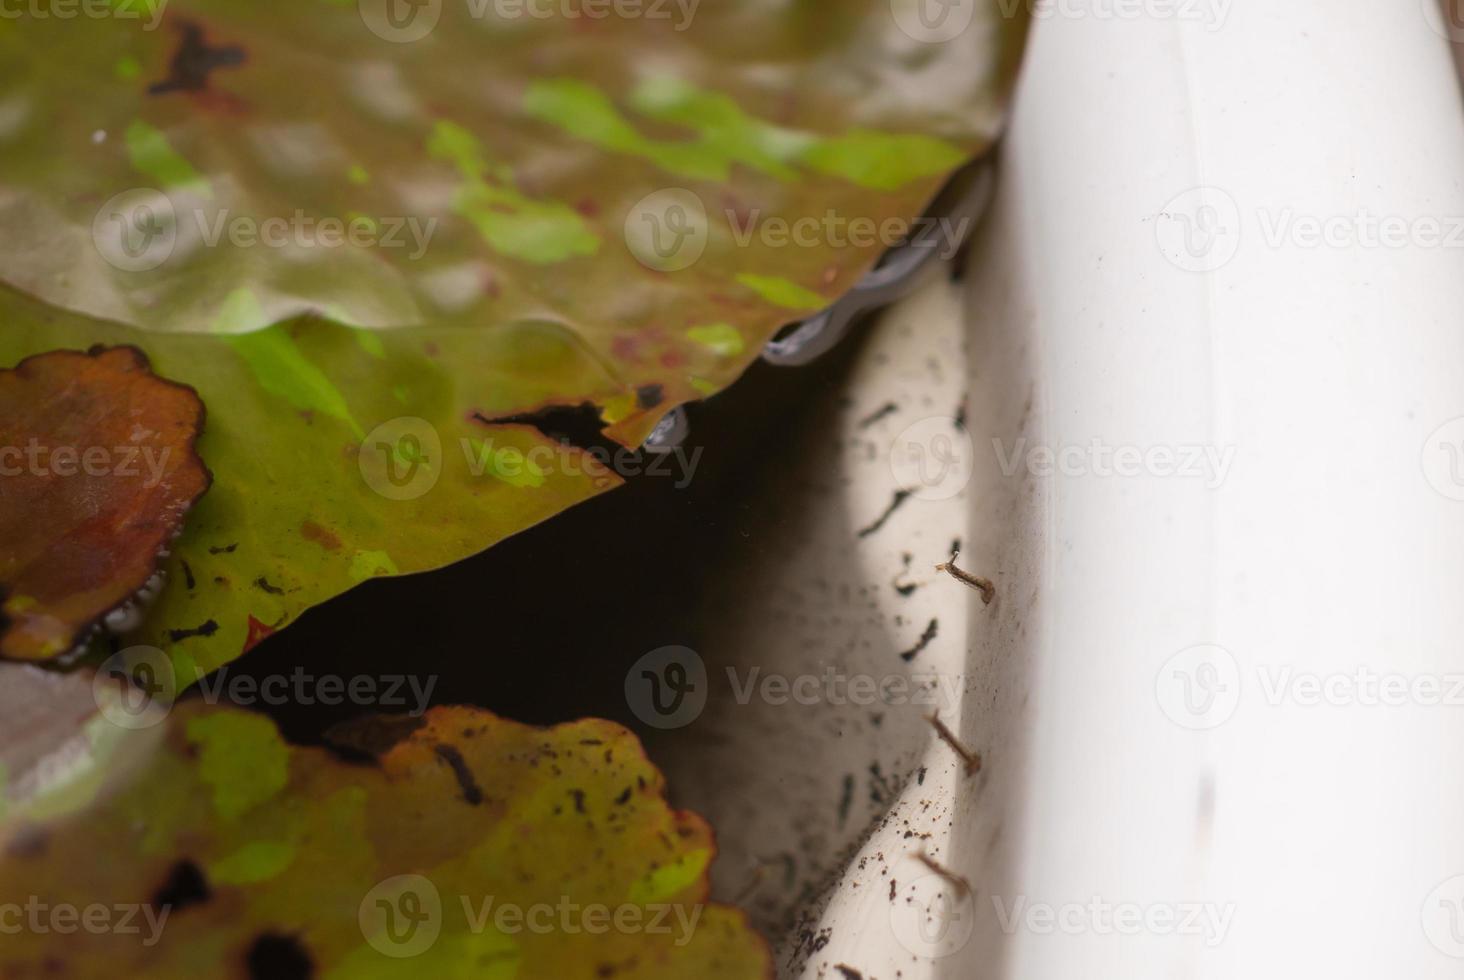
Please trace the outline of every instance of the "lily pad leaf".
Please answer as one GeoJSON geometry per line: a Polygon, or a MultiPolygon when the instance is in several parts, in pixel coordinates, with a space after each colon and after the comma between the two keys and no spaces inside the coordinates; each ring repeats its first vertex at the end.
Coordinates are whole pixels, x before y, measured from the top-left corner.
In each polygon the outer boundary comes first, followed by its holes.
{"type": "Polygon", "coordinates": [[[146,15],[0,22],[0,261],[0,366],[61,345],[136,344],[163,373],[193,385],[211,408],[202,450],[218,479],[173,550],[166,591],[130,642],[165,648],[184,680],[220,667],[312,607],[373,576],[416,573],[453,563],[623,482],[605,452],[639,447],[669,411],[731,385],[779,329],[834,302],[904,237],[952,172],[994,145],[1022,46],[1027,7],[990,0],[950,10],[949,30],[930,32],[907,1],[689,5],[683,17],[506,17],[504,4],[172,1],[121,5],[146,15]],[[584,413],[593,437],[564,443],[535,420],[565,410],[584,413]]]}
{"type": "Polygon", "coordinates": [[[168,978],[264,976],[262,963],[290,963],[299,974],[327,978],[486,977],[523,980],[593,977],[738,980],[772,977],[769,950],[737,910],[708,903],[707,867],[715,848],[708,826],[697,816],[667,808],[662,780],[630,733],[608,722],[583,721],[544,730],[509,722],[473,708],[436,708],[419,718],[374,718],[338,734],[353,756],[287,744],[266,717],[191,702],[177,707],[164,730],[130,733],[147,747],[79,809],[40,819],[17,807],[0,824],[0,895],[30,895],[48,925],[53,910],[105,910],[111,922],[126,913],[135,929],[23,929],[0,945],[0,974],[124,975],[168,978]]]}
{"type": "Polygon", "coordinates": [[[194,390],[152,374],[147,358],[134,347],[114,347],[85,351],[59,350],[30,357],[9,370],[0,370],[0,609],[0,654],[14,659],[47,660],[74,650],[90,629],[106,618],[116,627],[125,625],[131,603],[159,590],[159,566],[191,507],[209,487],[211,476],[194,446],[204,424],[204,406],[194,390]]]}

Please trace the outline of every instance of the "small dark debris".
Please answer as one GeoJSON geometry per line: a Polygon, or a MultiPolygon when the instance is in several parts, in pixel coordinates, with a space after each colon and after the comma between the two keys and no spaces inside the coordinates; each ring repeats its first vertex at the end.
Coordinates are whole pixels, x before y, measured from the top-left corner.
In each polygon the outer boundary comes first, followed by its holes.
{"type": "Polygon", "coordinates": [[[309,980],[313,974],[313,963],[307,951],[298,938],[274,933],[264,933],[257,938],[246,955],[246,966],[251,980],[309,980]]]}
{"type": "Polygon", "coordinates": [[[185,560],[180,560],[180,564],[184,575],[185,584],[187,591],[193,591],[196,587],[196,581],[189,563],[185,560]]]}
{"type": "Polygon", "coordinates": [[[836,964],[835,968],[839,971],[845,980],[863,980],[863,974],[858,970],[844,964],[836,964]]]}
{"type": "Polygon", "coordinates": [[[206,902],[212,896],[204,874],[192,860],[184,859],[174,864],[167,878],[154,894],[151,904],[160,909],[166,907],[176,913],[189,906],[206,902]]]}
{"type": "Polygon", "coordinates": [[[938,632],[938,619],[932,618],[924,631],[914,646],[910,649],[899,654],[900,658],[906,662],[910,662],[934,640],[938,632]]]}
{"type": "Polygon", "coordinates": [[[863,538],[873,534],[883,527],[896,510],[912,495],[910,490],[901,489],[896,491],[889,506],[873,523],[859,530],[856,536],[863,538]]]}
{"type": "Polygon", "coordinates": [[[269,594],[274,595],[281,595],[285,594],[285,589],[272,585],[264,576],[260,576],[253,583],[256,587],[269,594]]]}
{"type": "Polygon", "coordinates": [[[896,795],[895,789],[881,771],[880,763],[874,763],[869,766],[870,784],[870,801],[877,805],[882,805],[894,799],[896,795]]]}
{"type": "Polygon", "coordinates": [[[226,554],[235,552],[238,546],[237,542],[222,547],[214,546],[210,546],[208,550],[210,554],[215,555],[226,554]]]}
{"type": "Polygon", "coordinates": [[[474,777],[458,749],[450,745],[440,744],[434,747],[436,754],[447,763],[452,770],[462,791],[465,801],[471,805],[480,805],[483,800],[483,794],[474,777]]]}
{"type": "Polygon", "coordinates": [[[180,25],[181,41],[170,62],[168,77],[148,87],[148,94],[157,95],[172,92],[200,92],[209,89],[209,75],[216,69],[238,66],[245,61],[245,50],[237,45],[210,46],[205,39],[203,29],[195,23],[185,22],[180,25]]]}
{"type": "Polygon", "coordinates": [[[19,830],[11,841],[6,845],[5,852],[6,856],[19,859],[34,858],[38,857],[45,853],[49,840],[49,834],[42,828],[35,825],[26,825],[19,830]]]}
{"type": "Polygon", "coordinates": [[[192,628],[172,629],[168,631],[169,639],[173,642],[178,642],[193,637],[208,637],[214,635],[219,629],[218,623],[214,619],[209,619],[197,627],[192,628]]]}
{"type": "Polygon", "coordinates": [[[595,449],[612,453],[620,447],[609,440],[603,434],[604,422],[599,410],[590,401],[575,405],[546,405],[534,411],[491,417],[476,412],[470,417],[474,421],[487,426],[510,425],[530,426],[549,438],[561,444],[585,450],[595,449]]]}
{"type": "Polygon", "coordinates": [[[888,402],[870,414],[859,420],[857,424],[859,429],[865,429],[871,426],[899,410],[898,406],[893,402],[888,402]]]}
{"type": "Polygon", "coordinates": [[[838,821],[840,828],[846,823],[852,803],[854,787],[854,778],[852,774],[846,774],[843,779],[840,802],[838,808],[838,821]]]}
{"type": "Polygon", "coordinates": [[[662,403],[664,399],[664,393],[663,386],[659,384],[649,384],[636,388],[637,405],[640,409],[645,410],[653,409],[662,403]]]}

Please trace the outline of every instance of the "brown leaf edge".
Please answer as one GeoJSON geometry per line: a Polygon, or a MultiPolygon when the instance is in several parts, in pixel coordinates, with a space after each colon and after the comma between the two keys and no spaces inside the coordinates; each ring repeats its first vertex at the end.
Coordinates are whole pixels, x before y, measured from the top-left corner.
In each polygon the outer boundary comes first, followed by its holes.
{"type": "MultiPolygon", "coordinates": [[[[135,368],[145,372],[157,383],[190,395],[196,411],[192,439],[186,444],[191,458],[202,470],[202,481],[199,489],[183,506],[177,527],[159,550],[142,576],[129,591],[129,597],[89,619],[76,624],[67,651],[54,657],[35,660],[20,658],[19,662],[70,661],[83,654],[90,639],[102,630],[105,620],[113,613],[141,600],[142,595],[154,578],[162,575],[164,562],[169,557],[171,544],[185,529],[187,515],[213,484],[214,476],[198,449],[198,443],[205,429],[207,418],[206,404],[194,386],[156,374],[147,353],[136,345],[126,344],[111,345],[95,344],[83,350],[76,348],[58,348],[29,355],[9,368],[0,368],[0,373],[23,374],[31,362],[61,354],[98,358],[107,353],[122,351],[132,358],[135,368]]],[[[0,636],[4,635],[10,621],[0,606],[0,636]]],[[[7,594],[5,585],[0,582],[0,604],[7,594]]]]}

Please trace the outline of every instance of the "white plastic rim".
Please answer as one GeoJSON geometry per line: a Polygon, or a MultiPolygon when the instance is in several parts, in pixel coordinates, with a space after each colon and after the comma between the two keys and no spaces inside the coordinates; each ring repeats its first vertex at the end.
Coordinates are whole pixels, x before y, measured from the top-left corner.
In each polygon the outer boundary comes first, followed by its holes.
{"type": "Polygon", "coordinates": [[[1145,17],[1105,18],[1086,5],[1056,4],[1035,28],[973,299],[978,321],[986,310],[1029,338],[1041,441],[1058,455],[1054,475],[1041,479],[1046,505],[1026,707],[1018,723],[1028,740],[1010,873],[984,878],[976,915],[998,917],[1001,949],[972,950],[957,967],[928,976],[1051,978],[1459,977],[1464,970],[1464,733],[1464,271],[1464,133],[1451,51],[1421,6],[1360,0],[1235,1],[1210,5],[1151,4],[1145,17]]]}
{"type": "Polygon", "coordinates": [[[778,955],[782,976],[879,980],[1140,980],[1456,978],[1464,968],[1464,656],[1464,112],[1448,40],[1424,0],[1229,0],[1115,3],[1040,3],[989,216],[979,231],[961,295],[938,283],[889,312],[864,348],[833,430],[841,449],[810,447],[804,476],[789,474],[780,546],[728,588],[740,616],[708,661],[803,675],[828,670],[882,674],[934,617],[940,634],[908,664],[943,680],[942,719],[984,762],[972,777],[910,703],[872,723],[868,710],[822,700],[807,706],[713,697],[704,720],[666,744],[672,786],[719,828],[718,890],[760,908],[777,908],[778,854],[831,875],[778,955]],[[854,534],[908,484],[920,450],[952,445],[949,412],[962,391],[969,460],[961,459],[959,492],[915,492],[876,534],[854,534]],[[996,582],[995,603],[930,571],[959,536],[964,566],[996,582]],[[874,761],[895,787],[870,828],[864,773],[874,761]],[[847,772],[859,778],[848,821],[833,812],[847,772]]]}

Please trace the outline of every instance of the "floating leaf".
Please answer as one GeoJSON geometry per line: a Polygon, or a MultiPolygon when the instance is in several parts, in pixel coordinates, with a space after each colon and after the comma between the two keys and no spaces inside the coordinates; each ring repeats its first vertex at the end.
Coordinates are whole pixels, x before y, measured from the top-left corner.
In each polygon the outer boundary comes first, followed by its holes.
{"type": "Polygon", "coordinates": [[[167,649],[185,680],[234,659],[261,636],[369,576],[413,573],[455,562],[622,481],[589,455],[591,439],[567,447],[534,426],[548,409],[576,411],[613,444],[638,447],[668,410],[731,384],[781,326],[835,300],[866,272],[962,162],[987,151],[997,133],[1021,45],[1026,5],[961,6],[950,36],[926,37],[891,0],[828,3],[659,5],[685,15],[605,18],[512,16],[502,4],[269,3],[175,0],[165,5],[120,5],[141,16],[13,21],[0,34],[0,281],[0,365],[53,347],[128,342],[146,350],[160,371],[194,385],[211,408],[203,449],[218,480],[174,550],[168,589],[134,640],[167,649]],[[883,234],[853,234],[856,221],[883,234]]]}
{"type": "Polygon", "coordinates": [[[48,659],[71,651],[89,629],[147,589],[171,540],[181,531],[186,513],[209,486],[210,474],[194,447],[204,422],[204,407],[194,390],[153,375],[146,357],[133,347],[80,351],[58,350],[28,358],[11,370],[0,370],[0,614],[0,655],[21,659],[48,659]]]}
{"type": "Polygon", "coordinates": [[[373,764],[351,764],[321,748],[290,746],[263,716],[188,703],[176,709],[163,728],[132,732],[110,779],[89,802],[38,818],[31,808],[16,808],[0,824],[0,896],[30,895],[41,919],[0,943],[0,975],[62,974],[167,977],[276,976],[287,962],[323,978],[492,977],[525,980],[594,977],[725,980],[772,977],[768,950],[736,910],[707,904],[712,835],[701,818],[666,807],[662,779],[628,732],[608,722],[584,721],[542,731],[469,708],[436,708],[421,718],[369,719],[336,736],[351,752],[380,755],[373,764]],[[73,910],[107,920],[107,928],[56,929],[55,910],[73,910]]]}

